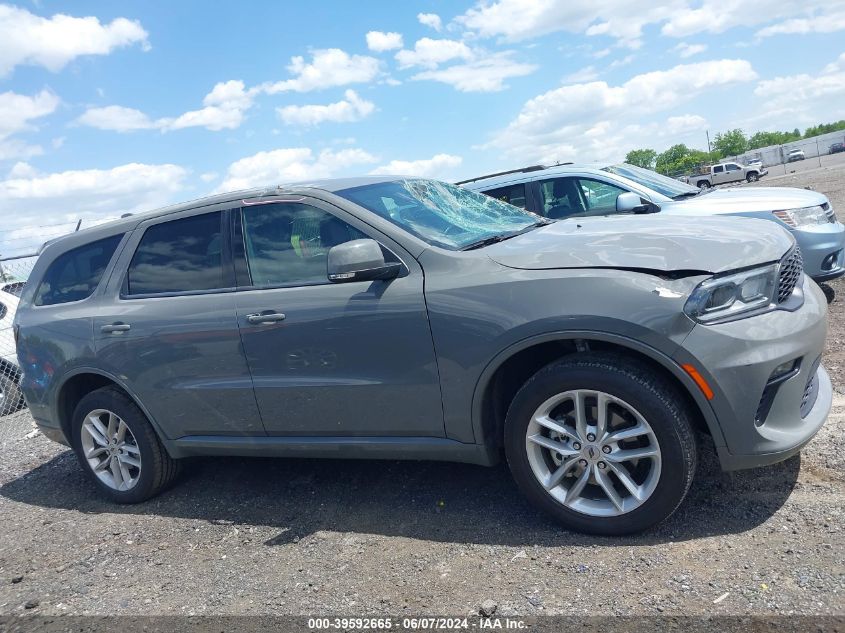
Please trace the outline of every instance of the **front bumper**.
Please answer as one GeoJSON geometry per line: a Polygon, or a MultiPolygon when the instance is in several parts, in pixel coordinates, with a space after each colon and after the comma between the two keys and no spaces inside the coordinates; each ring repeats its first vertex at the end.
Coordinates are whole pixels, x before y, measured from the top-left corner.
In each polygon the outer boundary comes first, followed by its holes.
{"type": "Polygon", "coordinates": [[[845,273],[845,225],[839,222],[804,227],[791,230],[802,252],[805,273],[817,281],[825,281],[840,277],[845,273]]]}
{"type": "Polygon", "coordinates": [[[816,362],[823,350],[827,327],[827,301],[816,284],[805,276],[802,288],[805,295],[804,306],[793,312],[781,310],[718,325],[695,325],[675,357],[680,364],[691,362],[706,379],[715,394],[710,402],[723,436],[716,443],[721,465],[726,470],[757,467],[784,460],[798,452],[818,431],[826,419],[832,404],[832,387],[827,372],[816,362]],[[798,370],[779,384],[765,407],[761,407],[767,385],[771,383],[774,370],[786,362],[798,370]],[[812,400],[802,406],[808,386],[812,386],[812,400]]]}

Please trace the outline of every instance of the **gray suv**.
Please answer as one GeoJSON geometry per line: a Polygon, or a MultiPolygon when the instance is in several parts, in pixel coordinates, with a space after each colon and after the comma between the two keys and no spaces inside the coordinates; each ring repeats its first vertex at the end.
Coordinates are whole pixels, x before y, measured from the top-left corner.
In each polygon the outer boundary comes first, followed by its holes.
{"type": "Polygon", "coordinates": [[[222,195],[124,219],[67,236],[44,247],[21,299],[15,323],[22,388],[36,422],[47,437],[72,447],[96,486],[116,502],[142,502],[176,478],[181,458],[199,455],[286,456],[452,460],[492,466],[504,454],[517,483],[530,500],[575,531],[620,534],[642,530],[669,516],[683,500],[695,474],[698,430],[711,436],[724,469],[755,467],[780,461],[800,450],[823,425],[832,403],[831,382],[819,361],[826,333],[826,303],[819,287],[804,275],[793,238],[770,221],[648,216],[584,217],[553,222],[501,201],[445,183],[421,179],[371,177],[267,188],[222,195]]]}

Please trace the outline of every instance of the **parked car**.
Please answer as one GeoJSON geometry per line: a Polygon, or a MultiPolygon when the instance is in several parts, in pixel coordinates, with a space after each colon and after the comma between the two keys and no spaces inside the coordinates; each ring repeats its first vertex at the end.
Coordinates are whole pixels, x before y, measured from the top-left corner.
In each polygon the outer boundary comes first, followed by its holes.
{"type": "Polygon", "coordinates": [[[788,152],[786,157],[787,163],[805,160],[805,152],[801,149],[793,149],[788,152]]]}
{"type": "Polygon", "coordinates": [[[762,159],[757,158],[747,160],[746,165],[745,164],[746,169],[754,169],[761,170],[763,167],[762,159]]]}
{"type": "Polygon", "coordinates": [[[0,291],[0,416],[5,416],[18,410],[25,404],[19,385],[20,375],[12,326],[18,304],[18,297],[6,291],[5,285],[0,291]]]}
{"type": "Polygon", "coordinates": [[[830,154],[840,153],[841,152],[845,152],[845,143],[841,142],[836,142],[831,145],[829,151],[830,154]]]}
{"type": "Polygon", "coordinates": [[[603,534],[637,532],[671,515],[690,488],[697,461],[696,428],[711,435],[724,469],[750,468],[778,462],[798,452],[823,425],[832,403],[831,381],[819,361],[826,334],[826,303],[819,287],[804,276],[794,238],[769,221],[667,216],[590,217],[554,222],[475,192],[432,180],[369,176],[236,192],[120,220],[68,235],[44,248],[24,289],[16,319],[19,355],[52,365],[45,383],[25,365],[22,386],[34,418],[46,437],[72,446],[82,467],[101,491],[116,502],[142,502],[172,482],[181,458],[193,455],[244,455],[453,460],[492,466],[504,451],[514,479],[530,500],[572,529],[603,534]]]}
{"type": "Polygon", "coordinates": [[[731,162],[711,166],[701,173],[692,175],[687,178],[687,182],[700,188],[705,189],[717,185],[743,181],[752,182],[759,180],[759,178],[766,175],[769,172],[761,166],[743,166],[738,163],[731,162]]]}
{"type": "Polygon", "coordinates": [[[551,167],[534,166],[461,182],[464,187],[490,195],[553,219],[576,216],[655,212],[686,215],[725,215],[762,218],[776,223],[792,233],[803,253],[805,271],[817,281],[829,280],[845,275],[845,227],[838,221],[827,197],[820,193],[804,189],[780,187],[726,188],[702,190],[652,171],[626,164],[568,165],[551,167]]]}

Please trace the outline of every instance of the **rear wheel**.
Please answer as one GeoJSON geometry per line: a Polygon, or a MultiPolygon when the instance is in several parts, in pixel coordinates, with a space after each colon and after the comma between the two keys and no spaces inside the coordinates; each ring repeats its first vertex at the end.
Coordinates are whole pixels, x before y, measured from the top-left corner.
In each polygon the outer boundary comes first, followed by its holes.
{"type": "Polygon", "coordinates": [[[73,418],[73,446],[80,464],[97,486],[107,497],[119,503],[135,503],[143,501],[157,494],[175,479],[179,470],[179,463],[168,455],[146,417],[138,407],[126,394],[114,387],[107,387],[95,391],[85,396],[76,407],[73,418]]]}
{"type": "Polygon", "coordinates": [[[641,531],[669,517],[682,502],[693,479],[697,455],[693,430],[682,399],[674,386],[644,364],[609,354],[584,354],[557,361],[538,372],[518,392],[508,412],[505,429],[505,446],[509,466],[518,485],[533,503],[559,520],[565,527],[582,532],[607,535],[618,535],[641,531]]]}
{"type": "Polygon", "coordinates": [[[697,182],[697,186],[701,189],[706,189],[710,188],[711,185],[709,181],[704,180],[697,182]]]}

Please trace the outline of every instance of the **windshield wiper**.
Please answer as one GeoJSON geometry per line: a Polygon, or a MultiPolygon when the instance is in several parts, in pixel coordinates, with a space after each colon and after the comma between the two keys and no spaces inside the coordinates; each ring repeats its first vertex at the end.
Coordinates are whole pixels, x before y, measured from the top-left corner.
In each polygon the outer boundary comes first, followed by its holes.
{"type": "Polygon", "coordinates": [[[548,225],[554,223],[554,220],[541,220],[530,225],[518,231],[510,233],[489,236],[470,243],[461,248],[462,251],[467,251],[485,247],[523,234],[536,228],[548,225]]]}
{"type": "Polygon", "coordinates": [[[698,191],[694,191],[684,192],[679,194],[672,197],[673,200],[679,200],[700,195],[703,190],[699,189],[698,191]]]}

